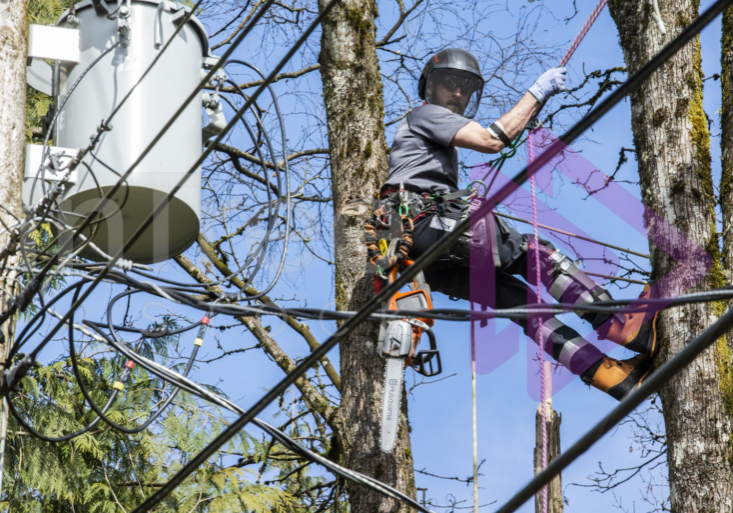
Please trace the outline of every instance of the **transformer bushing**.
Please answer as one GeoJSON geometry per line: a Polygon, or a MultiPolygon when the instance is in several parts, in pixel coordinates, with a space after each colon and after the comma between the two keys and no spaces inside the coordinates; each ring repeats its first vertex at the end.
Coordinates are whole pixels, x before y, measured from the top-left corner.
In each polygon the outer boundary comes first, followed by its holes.
{"type": "MultiPolygon", "coordinates": [[[[54,94],[56,106],[85,69],[129,29],[130,38],[92,67],[73,92],[60,114],[53,133],[54,146],[79,149],[87,147],[101,123],[135,85],[172,36],[189,8],[167,1],[141,0],[115,5],[96,0],[76,4],[75,13],[65,12],[57,22],[57,27],[78,29],[80,36],[80,63],[57,62],[54,71],[54,94]]],[[[203,24],[192,16],[112,120],[110,130],[103,133],[98,144],[77,169],[76,181],[66,192],[61,203],[62,215],[55,215],[56,221],[72,227],[80,225],[125,172],[131,167],[200,82],[204,63],[209,54],[208,40],[203,24]]],[[[202,105],[199,95],[185,109],[102,209],[97,222],[82,233],[104,252],[113,256],[151,214],[155,208],[194,165],[202,150],[202,105]]],[[[186,251],[199,234],[201,170],[197,168],[154,222],[122,256],[139,263],[159,262],[186,251]]],[[[105,259],[89,244],[79,255],[95,260],[105,259]]],[[[76,240],[77,247],[85,241],[76,240]]]]}

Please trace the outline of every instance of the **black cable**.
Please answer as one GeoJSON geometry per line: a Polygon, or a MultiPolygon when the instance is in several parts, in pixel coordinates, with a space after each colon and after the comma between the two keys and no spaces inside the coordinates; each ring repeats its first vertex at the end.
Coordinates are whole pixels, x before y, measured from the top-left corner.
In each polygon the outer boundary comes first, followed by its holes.
{"type": "MultiPolygon", "coordinates": [[[[105,326],[110,332],[114,338],[119,343],[123,343],[116,332],[117,327],[112,323],[112,312],[115,304],[122,298],[144,291],[137,289],[135,290],[130,290],[122,292],[110,300],[107,310],[107,324],[105,326]]],[[[203,321],[199,321],[177,330],[169,330],[166,328],[166,336],[181,334],[202,325],[203,321]]],[[[142,334],[144,332],[149,330],[134,330],[137,332],[142,334]]],[[[123,327],[122,329],[129,331],[133,331],[133,329],[123,327]]],[[[101,326],[98,322],[93,324],[101,326]]]]}
{"type": "MultiPolygon", "coordinates": [[[[733,285],[717,289],[687,294],[672,298],[644,299],[627,299],[575,304],[570,303],[540,304],[530,304],[513,308],[484,311],[457,309],[435,309],[427,311],[397,310],[376,310],[367,320],[373,322],[378,322],[384,319],[395,319],[407,317],[420,317],[457,322],[498,318],[521,319],[550,316],[566,313],[584,314],[588,312],[613,314],[622,311],[629,313],[659,312],[663,309],[698,303],[733,299],[733,285]]],[[[251,316],[272,315],[280,317],[287,316],[303,319],[326,320],[347,320],[355,316],[357,312],[302,308],[285,308],[275,305],[265,305],[249,306],[223,303],[212,304],[187,295],[173,288],[165,287],[155,288],[145,283],[139,282],[122,273],[109,272],[108,276],[112,281],[134,288],[134,292],[144,292],[204,311],[209,311],[230,316],[251,316]]],[[[198,326],[200,322],[169,332],[175,334],[182,333],[198,326]]],[[[80,282],[55,296],[54,302],[80,284],[80,282]]],[[[144,333],[146,329],[122,327],[127,332],[144,333]]],[[[27,327],[18,338],[22,340],[31,327],[27,327]]],[[[36,315],[40,315],[46,310],[42,308],[36,315]]],[[[37,318],[33,317],[32,324],[37,323],[37,318]]]]}
{"type": "MultiPolygon", "coordinates": [[[[83,395],[88,402],[90,406],[104,422],[114,429],[127,434],[135,434],[141,432],[156,420],[173,400],[179,392],[179,388],[174,386],[169,395],[157,411],[151,414],[148,419],[138,426],[134,428],[127,428],[116,423],[110,419],[105,414],[106,412],[99,408],[89,393],[84,383],[78,368],[77,356],[74,344],[73,325],[73,313],[69,325],[69,349],[72,368],[80,389],[83,395]]],[[[193,365],[199,346],[195,344],[191,355],[184,371],[184,376],[187,376],[193,365]]],[[[87,324],[98,332],[100,332],[98,327],[91,324],[87,324]]],[[[125,295],[124,293],[117,296],[114,300],[117,300],[125,295]]],[[[116,389],[111,396],[115,397],[118,394],[116,389]]],[[[113,332],[115,338],[121,343],[123,342],[118,339],[116,333],[113,332]]]]}
{"type": "MultiPolygon", "coordinates": [[[[291,196],[290,171],[288,158],[286,129],[276,96],[270,84],[268,82],[267,87],[270,93],[281,130],[281,143],[282,147],[286,181],[286,217],[284,243],[282,255],[280,263],[277,272],[270,285],[259,294],[263,295],[267,293],[272,289],[279,279],[283,271],[289,245],[289,238],[291,218],[292,214],[291,209],[291,196]]],[[[246,62],[236,59],[232,59],[227,62],[229,63],[242,65],[251,69],[256,73],[266,82],[266,77],[258,68],[246,62]]],[[[278,181],[278,191],[281,198],[282,196],[282,188],[281,181],[276,159],[274,156],[272,161],[278,181]]],[[[237,91],[246,99],[246,97],[240,88],[238,84],[234,83],[237,91]]],[[[265,176],[268,176],[266,170],[265,168],[265,176]]],[[[263,160],[263,168],[265,164],[263,160]]]]}
{"type": "MultiPolygon", "coordinates": [[[[276,175],[278,178],[278,197],[275,203],[274,212],[271,197],[272,192],[269,185],[268,173],[264,157],[261,150],[261,145],[257,143],[256,139],[251,128],[243,119],[243,124],[254,144],[262,164],[263,176],[266,183],[265,187],[267,194],[267,199],[266,203],[268,214],[268,220],[265,234],[259,242],[259,245],[252,258],[259,253],[259,258],[256,266],[248,278],[243,280],[244,284],[252,283],[258,272],[264,260],[271,235],[278,215],[281,195],[281,187],[279,174],[276,169],[276,175]]],[[[271,158],[275,159],[275,154],[256,110],[257,106],[256,102],[253,102],[251,109],[259,126],[265,134],[265,139],[269,147],[271,158]]],[[[245,262],[236,270],[230,275],[233,276],[244,270],[248,266],[251,258],[248,256],[245,262]]],[[[238,89],[241,95],[246,100],[247,98],[235,82],[228,80],[226,81],[238,89]]],[[[231,106],[233,110],[237,110],[232,101],[224,96],[221,97],[231,106]]]]}
{"type": "MultiPolygon", "coordinates": [[[[590,303],[576,303],[530,304],[507,309],[484,311],[457,309],[437,309],[420,311],[408,310],[376,310],[367,320],[377,322],[385,318],[394,319],[406,317],[419,317],[462,322],[466,321],[498,318],[515,319],[524,319],[570,313],[582,314],[587,312],[612,314],[621,311],[632,313],[658,312],[664,309],[690,304],[733,299],[733,287],[728,286],[717,289],[682,295],[675,298],[647,299],[632,299],[601,301],[590,303]]],[[[177,293],[176,299],[180,299],[181,303],[203,310],[208,309],[229,316],[246,316],[273,315],[281,317],[285,315],[296,318],[319,320],[346,320],[355,316],[357,312],[302,308],[286,308],[270,305],[247,306],[228,304],[211,304],[196,301],[177,293]]]]}
{"type": "MultiPolygon", "coordinates": [[[[27,423],[12,405],[12,401],[8,400],[11,412],[18,422],[35,436],[47,442],[57,443],[70,440],[85,433],[94,427],[101,419],[115,429],[128,434],[134,434],[142,431],[148,427],[155,421],[177,396],[179,388],[175,387],[160,407],[142,424],[132,429],[124,428],[111,421],[106,417],[106,413],[115,401],[118,395],[118,391],[114,390],[104,407],[100,409],[93,400],[82,382],[82,378],[78,370],[78,364],[74,344],[73,313],[69,323],[69,333],[70,355],[73,370],[81,391],[90,406],[98,415],[90,424],[78,431],[56,438],[45,436],[27,423]]],[[[74,301],[79,293],[82,284],[80,283],[66,289],[63,293],[56,296],[49,304],[44,307],[44,312],[56,301],[72,290],[76,290],[74,301]]],[[[182,329],[165,332],[168,336],[187,331],[200,325],[199,338],[203,338],[203,332],[206,327],[199,322],[182,329]]],[[[188,375],[193,365],[199,346],[195,345],[184,371],[184,376],[188,375]]],[[[118,295],[110,302],[108,313],[117,301],[125,296],[139,291],[132,290],[118,295]]],[[[101,334],[98,323],[84,322],[101,334]]],[[[113,335],[121,343],[114,330],[112,330],[113,335]]],[[[128,372],[123,371],[123,375],[130,373],[128,372]]],[[[142,333],[146,330],[138,330],[142,333]]]]}
{"type": "MultiPolygon", "coordinates": [[[[419,258],[393,283],[386,286],[362,307],[356,315],[342,324],[339,330],[308,356],[290,373],[258,401],[248,412],[233,423],[192,459],[164,485],[135,509],[134,513],[145,513],[159,503],[222,446],[272,402],[352,331],[369,317],[379,306],[452,245],[470,228],[470,221],[466,219],[432,246],[419,258]]],[[[572,142],[626,96],[633,91],[656,70],[714,19],[732,0],[718,0],[687,27],[655,56],[637,70],[629,79],[582,119],[554,144],[542,153],[533,165],[533,171],[540,169],[564,147],[572,142]]],[[[526,166],[511,182],[514,187],[507,184],[494,194],[477,212],[479,218],[487,216],[495,204],[506,199],[512,190],[530,177],[526,166]]],[[[336,0],[332,0],[326,8],[332,7],[336,0]]]]}
{"type": "MultiPolygon", "coordinates": [[[[333,473],[337,475],[402,502],[424,513],[433,513],[421,506],[413,499],[393,488],[373,478],[343,467],[314,452],[301,446],[278,429],[257,418],[252,422],[293,452],[310,461],[320,464],[333,473]]],[[[177,381],[178,386],[186,389],[191,393],[241,415],[245,412],[241,407],[230,401],[203,389],[198,385],[178,375],[172,375],[167,368],[157,368],[143,357],[131,351],[127,347],[112,340],[102,334],[108,344],[119,351],[149,372],[171,382],[177,381]]]]}
{"type": "Polygon", "coordinates": [[[584,435],[570,448],[555,458],[549,465],[497,511],[497,513],[510,513],[515,511],[538,492],[565,468],[588,450],[596,442],[612,429],[652,394],[658,391],[706,349],[733,327],[733,308],[726,311],[717,321],[687,344],[679,353],[658,368],[635,389],[615,408],[584,435]]]}
{"type": "Polygon", "coordinates": [[[51,306],[61,299],[67,294],[77,288],[82,286],[84,282],[80,280],[80,281],[68,287],[60,292],[35,314],[28,322],[20,333],[16,337],[15,343],[12,348],[6,360],[11,361],[20,348],[26,343],[26,335],[30,330],[37,322],[42,323],[46,312],[51,306]]]}
{"type": "MultiPolygon", "coordinates": [[[[213,144],[206,149],[180,181],[176,185],[156,207],[153,212],[132,235],[119,251],[114,256],[111,262],[104,267],[86,292],[71,307],[71,311],[80,307],[82,303],[110,271],[112,265],[142,234],[152,223],[167,205],[170,198],[174,196],[191,175],[209,155],[213,151],[213,147],[221,141],[226,134],[267,86],[271,82],[300,47],[307,39],[323,18],[335,4],[337,0],[331,0],[324,10],[306,30],[260,86],[233,119],[217,137],[213,144]]],[[[129,177],[132,172],[179,116],[203,85],[208,82],[215,72],[222,65],[220,60],[196,89],[171,118],[117,183],[108,192],[102,202],[112,197],[119,188],[121,183],[129,177]]],[[[267,0],[238,37],[234,45],[223,55],[221,60],[226,59],[275,0],[267,0]]],[[[50,331],[41,343],[44,345],[60,330],[63,323],[67,321],[70,315],[68,312],[50,331]]],[[[14,302],[0,314],[0,324],[16,312],[18,305],[14,302]]],[[[47,263],[38,274],[43,277],[58,260],[58,252],[47,263]]],[[[76,234],[81,233],[93,220],[96,209],[77,229],[76,234]]],[[[34,288],[28,287],[21,292],[21,296],[35,294],[34,288]]],[[[255,300],[264,293],[248,297],[255,300]]]]}
{"type": "MultiPolygon", "coordinates": [[[[11,413],[18,423],[35,436],[44,441],[52,443],[58,443],[68,441],[81,435],[87,432],[95,426],[101,418],[98,416],[89,424],[80,430],[57,438],[47,436],[41,433],[24,420],[20,414],[13,405],[12,398],[8,397],[8,406],[11,413]]],[[[56,296],[49,304],[44,307],[44,311],[49,308],[54,302],[62,297],[68,292],[72,290],[78,290],[82,284],[80,283],[67,289],[61,294],[56,296]]],[[[117,395],[117,391],[115,391],[104,406],[103,411],[106,412],[112,405],[116,399],[117,395]]]]}

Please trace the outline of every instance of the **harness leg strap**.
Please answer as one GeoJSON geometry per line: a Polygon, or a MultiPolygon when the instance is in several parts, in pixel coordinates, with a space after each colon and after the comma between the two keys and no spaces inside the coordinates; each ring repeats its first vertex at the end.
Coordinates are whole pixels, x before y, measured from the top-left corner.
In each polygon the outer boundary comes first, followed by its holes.
{"type": "MultiPolygon", "coordinates": [[[[551,296],[558,302],[591,303],[598,301],[609,301],[613,299],[607,291],[590,278],[577,266],[573,260],[558,251],[554,251],[540,244],[541,279],[551,296]],[[574,297],[568,297],[571,292],[574,297]]],[[[605,314],[587,313],[582,315],[583,318],[592,322],[594,329],[606,322],[612,316],[605,314]]],[[[534,244],[523,243],[519,248],[529,253],[533,259],[534,244]]]]}

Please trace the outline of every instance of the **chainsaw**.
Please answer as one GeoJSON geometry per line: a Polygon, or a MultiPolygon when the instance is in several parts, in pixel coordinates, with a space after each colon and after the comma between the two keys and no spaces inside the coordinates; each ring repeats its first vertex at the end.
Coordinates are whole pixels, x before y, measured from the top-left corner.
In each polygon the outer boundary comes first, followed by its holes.
{"type": "MultiPolygon", "coordinates": [[[[404,374],[404,370],[409,366],[422,375],[428,377],[436,376],[443,371],[435,336],[432,330],[433,320],[425,318],[405,318],[396,320],[383,321],[380,327],[378,347],[382,357],[386,359],[386,366],[383,393],[380,443],[382,451],[389,453],[395,448],[400,417],[404,374]],[[430,348],[416,353],[423,332],[427,334],[430,348]]],[[[416,274],[410,291],[397,293],[389,299],[388,307],[390,311],[404,310],[415,311],[425,311],[433,309],[429,285],[425,282],[423,272],[416,274]]],[[[393,282],[398,271],[394,267],[389,274],[389,281],[393,282]]],[[[405,265],[411,265],[412,261],[406,260],[405,265]]]]}

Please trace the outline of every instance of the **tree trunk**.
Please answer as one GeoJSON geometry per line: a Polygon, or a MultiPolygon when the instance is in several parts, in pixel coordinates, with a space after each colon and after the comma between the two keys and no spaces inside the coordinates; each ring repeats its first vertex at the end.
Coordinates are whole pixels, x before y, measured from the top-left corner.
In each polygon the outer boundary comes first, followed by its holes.
{"type": "MultiPolygon", "coordinates": [[[[24,169],[25,145],[26,62],[28,29],[27,12],[27,3],[23,1],[0,0],[0,206],[0,218],[7,227],[22,218],[22,198],[21,194],[24,169]]],[[[0,342],[0,372],[5,366],[5,356],[14,336],[16,316],[12,316],[0,329],[4,338],[0,342]]],[[[15,273],[7,270],[0,278],[0,286],[4,292],[0,297],[0,311],[6,310],[9,293],[17,293],[15,282],[15,273]]],[[[0,237],[0,250],[8,243],[8,233],[3,233],[0,237]]],[[[0,264],[12,265],[15,259],[11,257],[8,261],[0,264]]]]}
{"type": "MultiPolygon", "coordinates": [[[[700,43],[698,38],[684,47],[631,96],[632,125],[638,160],[642,200],[659,218],[647,213],[644,220],[649,233],[653,275],[662,296],[671,297],[689,291],[704,290],[724,284],[716,231],[708,129],[702,102],[702,76],[700,43]],[[699,268],[702,260],[694,254],[694,245],[703,248],[712,256],[713,267],[709,273],[699,268]],[[669,248],[688,247],[674,258],[660,249],[660,245],[669,248]],[[678,279],[661,279],[670,272],[677,273],[678,279]],[[676,234],[683,233],[692,245],[676,234]]],[[[661,392],[667,434],[670,495],[673,512],[731,512],[732,481],[730,456],[731,446],[731,423],[725,399],[728,394],[727,380],[721,380],[721,372],[727,375],[729,364],[727,347],[724,341],[711,348],[680,373],[661,392]]],[[[654,55],[698,15],[698,2],[694,0],[658,0],[662,20],[666,28],[666,39],[659,31],[652,2],[633,0],[610,0],[609,7],[617,26],[629,75],[654,55]]],[[[689,340],[711,324],[720,313],[721,304],[699,304],[665,310],[659,314],[658,332],[661,345],[656,364],[660,365],[678,353],[689,340]]]]}
{"type": "MultiPolygon", "coordinates": [[[[341,310],[357,310],[373,295],[372,270],[367,270],[363,225],[370,213],[371,199],[386,177],[387,155],[383,119],[384,114],[383,91],[375,45],[377,8],[374,0],[346,0],[339,2],[323,22],[320,61],[329,138],[334,216],[334,248],[336,267],[336,307],[341,310]]],[[[377,329],[373,324],[365,323],[340,344],[342,388],[337,434],[344,465],[357,471],[372,476],[414,497],[414,474],[405,401],[398,445],[390,455],[383,454],[379,447],[381,403],[383,388],[384,364],[376,352],[377,329]]],[[[358,485],[347,484],[352,511],[362,513],[391,512],[409,512],[408,508],[358,485]]],[[[320,9],[325,6],[328,0],[319,0],[320,9]]]]}
{"type": "MultiPolygon", "coordinates": [[[[547,456],[547,461],[548,465],[561,454],[560,432],[561,416],[557,413],[552,406],[551,400],[547,401],[546,428],[548,441],[547,456]]],[[[562,477],[559,473],[550,483],[547,487],[547,513],[563,513],[564,506],[562,488],[562,477]]],[[[543,406],[540,404],[536,413],[535,424],[536,422],[536,445],[534,451],[534,467],[536,475],[542,471],[542,417],[540,408],[543,406]]],[[[542,492],[535,495],[535,513],[542,513],[542,492]]]]}

